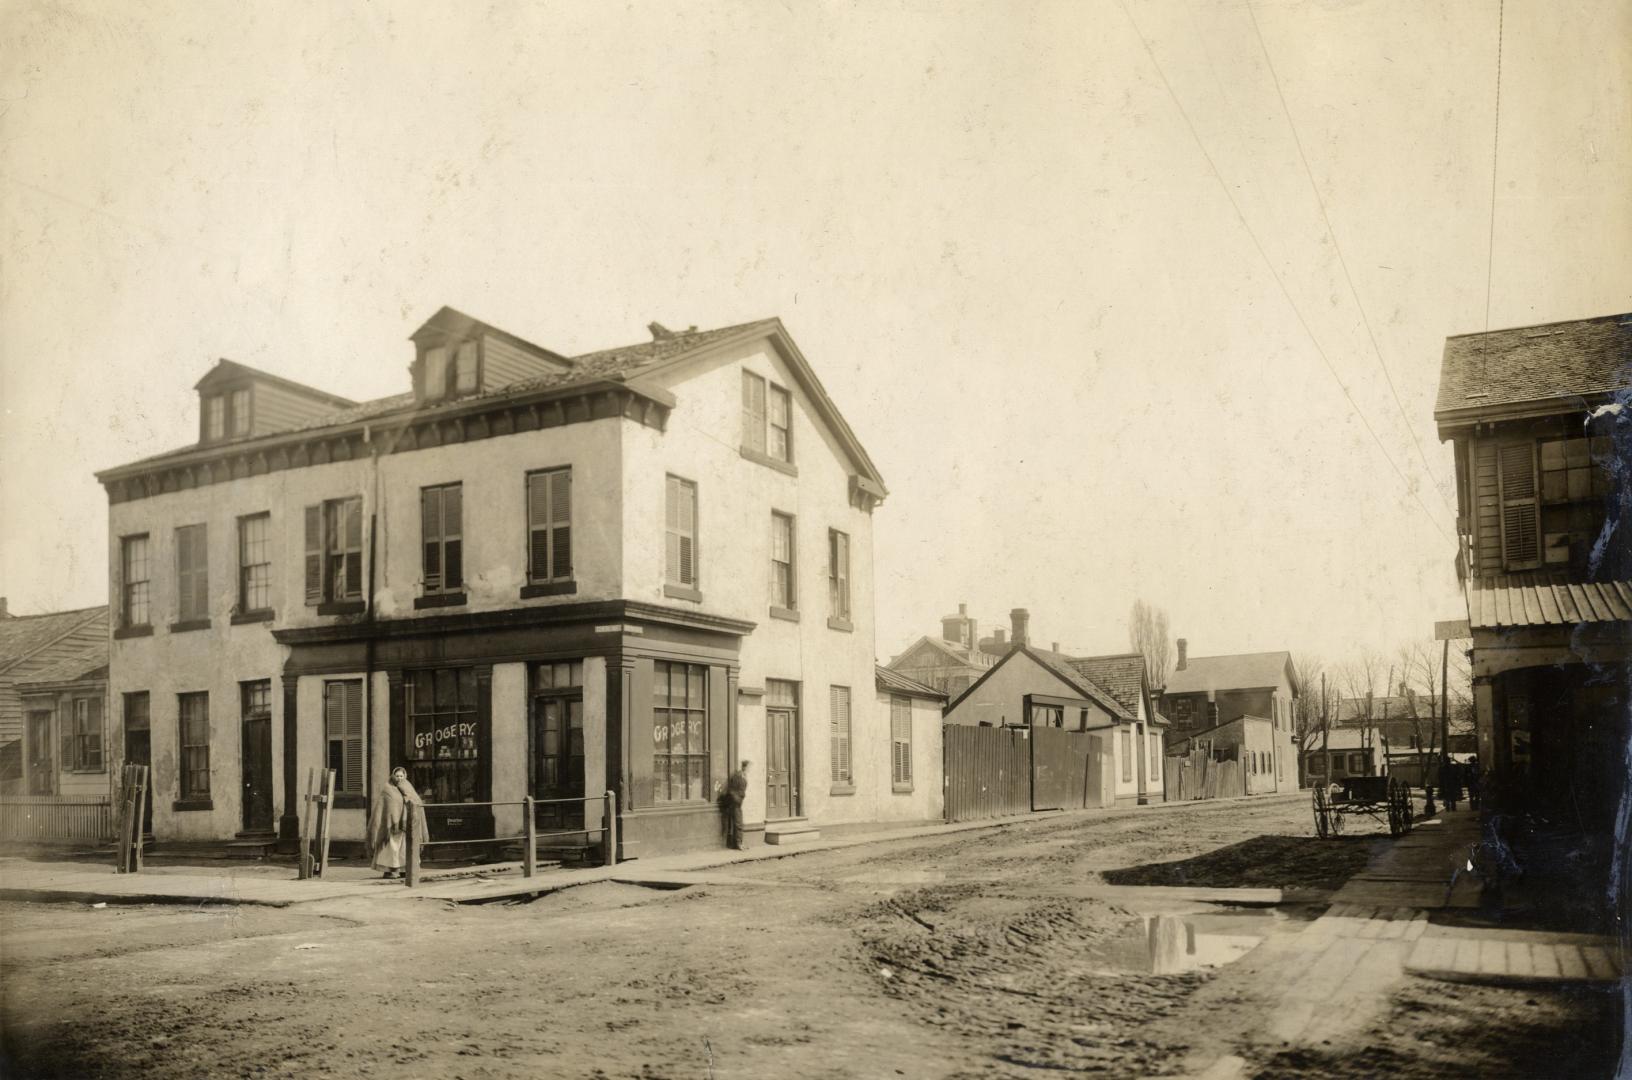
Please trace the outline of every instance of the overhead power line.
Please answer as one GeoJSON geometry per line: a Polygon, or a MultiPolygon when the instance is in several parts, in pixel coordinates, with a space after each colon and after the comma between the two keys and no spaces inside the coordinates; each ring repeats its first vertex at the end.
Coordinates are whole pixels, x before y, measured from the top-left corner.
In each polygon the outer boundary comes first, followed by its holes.
{"type": "Polygon", "coordinates": [[[1347,401],[1351,410],[1371,437],[1380,452],[1437,531],[1449,542],[1455,542],[1437,519],[1407,475],[1395,460],[1334,366],[1246,217],[1228,183],[1226,182],[1134,17],[1123,0],[1116,1],[1137,36],[1146,55],[1184,122],[1188,131],[1230,204],[1237,218],[1306,335],[1347,401]]]}

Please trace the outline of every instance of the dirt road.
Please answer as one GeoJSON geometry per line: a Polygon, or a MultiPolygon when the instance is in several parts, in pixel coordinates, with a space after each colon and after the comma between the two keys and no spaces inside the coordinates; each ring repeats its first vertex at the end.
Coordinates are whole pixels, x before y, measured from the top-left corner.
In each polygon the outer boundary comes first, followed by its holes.
{"type": "MultiPolygon", "coordinates": [[[[1386,837],[1314,842],[1301,800],[1115,812],[806,855],[717,871],[707,884],[670,892],[609,883],[565,891],[528,904],[481,906],[343,901],[285,909],[11,905],[1,910],[5,1076],[140,1077],[771,1077],[988,1077],[1034,1075],[1037,1067],[1106,1076],[1156,1075],[1237,1045],[1233,1034],[1256,1025],[1250,963],[1238,987],[1230,969],[1159,976],[1148,973],[1142,912],[1084,895],[1098,882],[1335,887],[1386,837]]],[[[1294,932],[1304,912],[1274,914],[1283,932],[1294,932]]],[[[1283,1076],[1298,1063],[1266,1057],[1260,1064],[1283,1076]]]]}

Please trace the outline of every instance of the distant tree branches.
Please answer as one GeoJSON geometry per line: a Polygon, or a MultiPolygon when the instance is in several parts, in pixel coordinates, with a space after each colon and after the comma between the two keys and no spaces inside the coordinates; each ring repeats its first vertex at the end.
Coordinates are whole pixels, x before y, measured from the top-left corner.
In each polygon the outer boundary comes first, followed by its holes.
{"type": "Polygon", "coordinates": [[[1165,686],[1172,662],[1172,653],[1169,635],[1169,624],[1166,612],[1147,603],[1141,599],[1133,604],[1129,618],[1129,645],[1144,657],[1149,679],[1153,687],[1165,686]]]}

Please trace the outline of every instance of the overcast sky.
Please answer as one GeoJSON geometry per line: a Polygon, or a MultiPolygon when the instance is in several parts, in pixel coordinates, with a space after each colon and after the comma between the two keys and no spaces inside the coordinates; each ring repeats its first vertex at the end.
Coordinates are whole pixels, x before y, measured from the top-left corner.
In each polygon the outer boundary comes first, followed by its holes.
{"type": "Polygon", "coordinates": [[[1163,606],[1194,655],[1283,648],[1329,656],[1431,636],[1433,620],[1464,616],[1454,577],[1451,458],[1430,417],[1444,337],[1486,326],[1500,327],[1632,310],[1632,4],[1607,0],[1506,0],[1491,263],[1497,0],[1192,0],[1154,2],[684,5],[66,3],[10,0],[0,14],[0,588],[15,613],[93,604],[106,598],[106,499],[91,472],[195,440],[195,380],[225,356],[359,400],[406,390],[410,332],[444,303],[567,354],[641,340],[648,320],[705,327],[780,315],[880,467],[892,494],[875,518],[878,654],[886,660],[963,601],[988,625],[1028,606],[1036,639],[1080,651],[1121,651],[1135,598],[1163,606]]]}

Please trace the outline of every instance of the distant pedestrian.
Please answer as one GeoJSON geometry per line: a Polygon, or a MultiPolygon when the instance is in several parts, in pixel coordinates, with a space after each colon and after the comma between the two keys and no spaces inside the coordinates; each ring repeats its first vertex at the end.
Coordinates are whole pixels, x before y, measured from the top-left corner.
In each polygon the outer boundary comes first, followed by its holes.
{"type": "Polygon", "coordinates": [[[389,782],[383,787],[371,810],[367,840],[372,867],[383,872],[386,879],[403,876],[408,862],[407,837],[409,814],[413,815],[415,848],[421,847],[427,838],[428,826],[420,797],[411,783],[404,768],[398,767],[392,771],[389,782]]]}
{"type": "Polygon", "coordinates": [[[738,770],[730,775],[721,798],[721,806],[725,819],[728,847],[739,850],[745,850],[743,816],[743,804],[748,791],[748,773],[751,762],[743,759],[738,770]]]}
{"type": "Polygon", "coordinates": [[[1441,796],[1447,810],[1455,811],[1461,796],[1462,779],[1460,765],[1453,759],[1448,756],[1441,762],[1440,775],[1441,796]]]}
{"type": "Polygon", "coordinates": [[[1469,805],[1471,810],[1476,810],[1480,808],[1482,772],[1477,756],[1472,756],[1463,768],[1463,781],[1466,788],[1469,805]]]}

